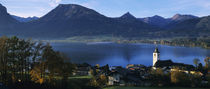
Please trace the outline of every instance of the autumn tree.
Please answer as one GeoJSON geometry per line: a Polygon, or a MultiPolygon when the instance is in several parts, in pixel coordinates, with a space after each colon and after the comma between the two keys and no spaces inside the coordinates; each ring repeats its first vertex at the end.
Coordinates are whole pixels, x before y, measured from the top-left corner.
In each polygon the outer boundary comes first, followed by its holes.
{"type": "Polygon", "coordinates": [[[171,72],[171,82],[177,85],[185,86],[189,86],[190,82],[190,79],[189,81],[190,77],[188,76],[189,75],[184,72],[179,71],[178,67],[176,70],[175,68],[175,70],[171,72]]]}
{"type": "Polygon", "coordinates": [[[8,41],[8,38],[6,37],[1,37],[0,40],[0,65],[1,77],[1,81],[6,84],[8,81],[9,76],[8,75],[8,62],[7,58],[8,52],[8,43],[7,45],[8,41]]]}
{"type": "Polygon", "coordinates": [[[33,81],[36,83],[40,83],[41,85],[44,81],[44,79],[45,78],[41,77],[41,70],[40,66],[34,66],[32,70],[30,72],[32,82],[33,81]]]}
{"type": "Polygon", "coordinates": [[[194,63],[196,68],[197,68],[200,61],[198,58],[196,58],[193,60],[193,64],[194,63]]]}
{"type": "Polygon", "coordinates": [[[205,68],[209,69],[210,67],[210,57],[206,57],[204,60],[205,64],[205,68]]]}
{"type": "Polygon", "coordinates": [[[163,69],[159,68],[155,68],[157,69],[152,69],[150,72],[150,79],[153,83],[155,85],[159,85],[160,86],[170,84],[170,80],[169,73],[164,73],[163,69]]]}
{"type": "Polygon", "coordinates": [[[90,82],[90,85],[96,87],[100,87],[101,88],[107,85],[108,80],[106,76],[103,74],[99,74],[101,75],[95,76],[93,77],[90,82]]]}

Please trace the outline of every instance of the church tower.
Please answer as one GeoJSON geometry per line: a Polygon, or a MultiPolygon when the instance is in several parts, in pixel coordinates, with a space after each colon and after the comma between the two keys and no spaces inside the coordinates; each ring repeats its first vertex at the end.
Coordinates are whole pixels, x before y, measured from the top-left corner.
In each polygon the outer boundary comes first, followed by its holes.
{"type": "Polygon", "coordinates": [[[160,53],[157,47],[156,47],[154,52],[153,53],[153,67],[157,61],[160,60],[160,53]]]}

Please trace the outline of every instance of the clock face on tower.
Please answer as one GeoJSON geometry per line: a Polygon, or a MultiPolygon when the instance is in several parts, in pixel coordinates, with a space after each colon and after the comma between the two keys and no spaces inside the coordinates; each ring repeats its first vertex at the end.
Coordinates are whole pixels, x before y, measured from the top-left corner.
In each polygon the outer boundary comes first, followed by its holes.
{"type": "Polygon", "coordinates": [[[156,57],[156,54],[154,54],[154,57],[156,57]]]}

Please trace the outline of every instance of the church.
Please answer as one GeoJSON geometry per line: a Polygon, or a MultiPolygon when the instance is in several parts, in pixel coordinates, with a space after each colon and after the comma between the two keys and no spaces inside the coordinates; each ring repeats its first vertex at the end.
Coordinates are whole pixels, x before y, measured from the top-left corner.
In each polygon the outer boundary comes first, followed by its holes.
{"type": "Polygon", "coordinates": [[[192,65],[181,63],[175,63],[171,60],[161,60],[160,57],[160,52],[156,46],[154,53],[153,51],[153,69],[160,68],[170,70],[174,68],[174,67],[186,70],[191,71],[195,69],[196,68],[192,65]]]}
{"type": "Polygon", "coordinates": [[[155,66],[155,64],[159,59],[160,61],[160,53],[157,47],[156,47],[154,52],[153,53],[153,66],[155,66]]]}

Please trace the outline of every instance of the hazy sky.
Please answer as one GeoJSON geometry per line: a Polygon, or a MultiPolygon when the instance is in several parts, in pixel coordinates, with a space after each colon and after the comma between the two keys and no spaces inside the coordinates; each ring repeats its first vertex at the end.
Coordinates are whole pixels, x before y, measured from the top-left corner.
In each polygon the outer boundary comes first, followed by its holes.
{"type": "Polygon", "coordinates": [[[110,17],[118,17],[122,15],[127,12],[131,12],[134,16],[139,17],[146,17],[156,15],[158,15],[166,17],[170,17],[177,13],[184,14],[192,14],[198,16],[205,16],[210,15],[210,0],[0,0],[0,3],[7,7],[9,13],[12,14],[24,17],[32,16],[36,16],[40,17],[44,15],[54,8],[59,4],[79,4],[95,10],[102,14],[103,14],[110,17]]]}

